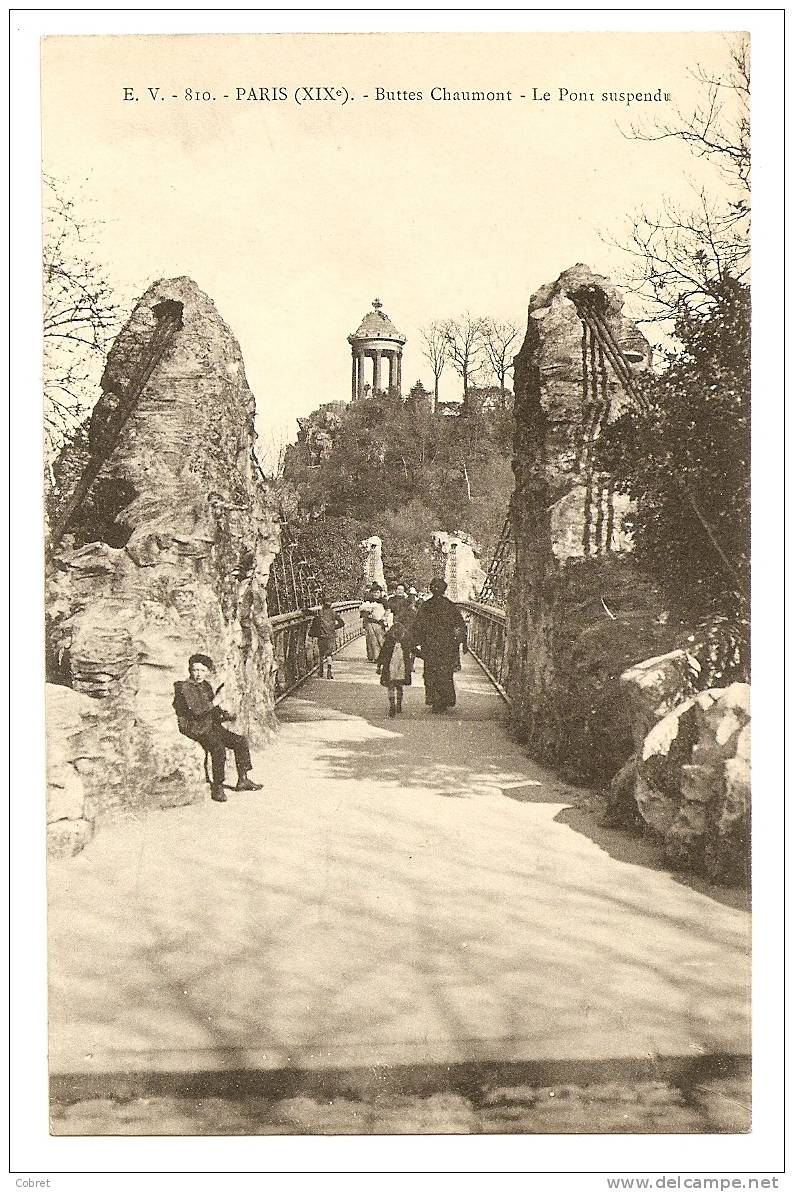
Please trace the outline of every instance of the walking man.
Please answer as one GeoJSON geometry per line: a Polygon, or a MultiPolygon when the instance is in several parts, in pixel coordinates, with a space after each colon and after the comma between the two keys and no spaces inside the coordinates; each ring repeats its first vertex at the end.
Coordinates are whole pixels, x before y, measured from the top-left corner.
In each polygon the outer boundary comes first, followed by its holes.
{"type": "Polygon", "coordinates": [[[466,649],[467,633],[466,625],[457,607],[444,594],[448,585],[443,579],[437,578],[430,583],[431,597],[418,608],[412,630],[413,643],[424,664],[425,702],[436,714],[456,705],[456,695],[454,683],[454,671],[459,663],[459,647],[466,649]]]}
{"type": "Polygon", "coordinates": [[[215,669],[211,657],[201,654],[193,654],[188,662],[189,679],[175,682],[173,706],[176,712],[179,730],[184,735],[202,745],[212,760],[211,799],[220,802],[227,801],[224,785],[226,754],[227,747],[234,752],[238,778],[235,791],[254,791],[262,789],[261,785],[250,779],[251,761],[249,746],[245,736],[233,732],[226,728],[223,722],[234,718],[233,714],[220,707],[217,701],[223,684],[215,691],[209,680],[215,669]]]}

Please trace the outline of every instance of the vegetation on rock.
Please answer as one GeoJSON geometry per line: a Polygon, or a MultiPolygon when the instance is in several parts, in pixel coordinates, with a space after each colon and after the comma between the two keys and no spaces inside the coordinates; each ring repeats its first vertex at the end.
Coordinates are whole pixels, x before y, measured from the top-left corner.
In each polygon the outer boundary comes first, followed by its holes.
{"type": "Polygon", "coordinates": [[[451,417],[435,417],[428,403],[405,401],[394,395],[380,394],[335,411],[332,429],[321,408],[307,420],[297,443],[286,452],[283,480],[299,493],[299,515],[309,525],[317,522],[317,533],[347,535],[344,521],[357,523],[362,538],[374,533],[383,538],[384,561],[392,578],[403,576],[424,584],[430,577],[429,539],[433,530],[469,533],[487,556],[495,547],[512,491],[512,476],[509,459],[512,416],[509,396],[491,389],[470,389],[468,414],[451,417]],[[312,425],[322,426],[322,444],[312,432],[312,425]]]}
{"type": "Polygon", "coordinates": [[[613,476],[617,490],[627,493],[637,505],[633,520],[636,560],[660,585],[670,609],[694,624],[701,623],[716,648],[710,681],[735,678],[747,666],[746,625],[749,578],[750,498],[750,302],[747,287],[727,277],[717,291],[718,302],[705,314],[680,304],[676,327],[679,346],[667,352],[663,372],[644,381],[647,408],[630,407],[606,429],[599,443],[601,465],[613,476]]]}

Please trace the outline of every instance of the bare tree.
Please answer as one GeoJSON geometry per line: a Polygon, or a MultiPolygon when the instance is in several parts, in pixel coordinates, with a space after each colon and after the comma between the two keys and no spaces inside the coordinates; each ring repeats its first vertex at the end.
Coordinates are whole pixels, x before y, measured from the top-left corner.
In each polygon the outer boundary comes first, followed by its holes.
{"type": "Polygon", "coordinates": [[[484,344],[483,321],[467,312],[459,319],[446,321],[443,326],[447,352],[447,356],[454,368],[462,378],[464,412],[467,407],[471,381],[474,376],[484,366],[484,344]]]}
{"type": "Polygon", "coordinates": [[[270,424],[265,431],[258,434],[257,447],[257,455],[262,471],[266,478],[273,480],[283,479],[288,449],[292,441],[285,425],[276,425],[270,424]]]}
{"type": "Polygon", "coordinates": [[[512,368],[512,362],[515,351],[514,345],[519,333],[518,326],[509,321],[500,321],[487,317],[482,324],[483,345],[489,365],[498,381],[503,406],[505,401],[506,386],[505,382],[507,374],[512,368]]]}
{"type": "Polygon", "coordinates": [[[95,225],[79,216],[75,200],[61,181],[45,174],[43,210],[43,358],[44,416],[47,454],[50,459],[55,456],[93,405],[105,354],[118,322],[119,313],[104,269],[94,255],[93,232],[95,225]]]}
{"type": "Polygon", "coordinates": [[[726,194],[717,198],[704,185],[697,188],[689,209],[666,198],[657,211],[640,210],[632,216],[627,242],[619,238],[610,238],[633,259],[626,280],[629,289],[642,298],[653,320],[670,320],[680,300],[701,313],[713,307],[726,276],[745,281],[749,273],[750,175],[750,83],[749,46],[744,36],[731,45],[730,60],[723,74],[715,75],[699,65],[692,73],[701,86],[702,98],[691,115],[678,111],[675,121],[647,127],[633,125],[625,136],[650,143],[674,139],[684,143],[694,155],[712,163],[718,171],[726,194]]]}
{"type": "Polygon", "coordinates": [[[426,327],[421,329],[421,334],[424,345],[423,353],[430,364],[434,378],[434,402],[433,409],[436,410],[439,398],[439,380],[447,359],[447,347],[444,324],[437,322],[432,322],[426,327]]]}
{"type": "Polygon", "coordinates": [[[633,139],[654,142],[673,138],[685,142],[696,156],[710,159],[716,163],[731,186],[748,193],[751,163],[750,146],[750,65],[748,40],[742,36],[731,45],[726,75],[715,76],[699,64],[691,73],[702,87],[703,97],[692,114],[684,114],[677,108],[675,123],[656,123],[651,131],[640,125],[632,125],[629,134],[633,139]]]}

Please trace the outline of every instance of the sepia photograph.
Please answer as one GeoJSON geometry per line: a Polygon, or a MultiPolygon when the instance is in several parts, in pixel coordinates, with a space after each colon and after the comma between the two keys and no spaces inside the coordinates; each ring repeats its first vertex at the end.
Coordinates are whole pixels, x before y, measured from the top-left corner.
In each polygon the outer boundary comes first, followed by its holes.
{"type": "Polygon", "coordinates": [[[654,28],[647,13],[634,31],[384,31],[141,33],[55,32],[41,37],[42,478],[46,755],[47,1066],[50,1138],[340,1136],[721,1136],[753,1133],[751,993],[751,115],[753,36],[738,11],[734,28],[654,28]]]}

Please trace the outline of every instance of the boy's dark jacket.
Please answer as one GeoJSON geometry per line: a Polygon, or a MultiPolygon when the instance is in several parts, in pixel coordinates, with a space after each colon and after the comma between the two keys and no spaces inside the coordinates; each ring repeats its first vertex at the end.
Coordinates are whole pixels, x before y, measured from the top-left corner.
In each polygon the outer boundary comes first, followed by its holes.
{"type": "Polygon", "coordinates": [[[332,608],[322,608],[316,615],[310,629],[310,636],[314,638],[334,638],[336,629],[344,628],[344,621],[336,614],[332,608]]]}
{"type": "Polygon", "coordinates": [[[212,730],[213,725],[225,718],[222,709],[213,703],[215,693],[210,683],[206,681],[199,683],[189,679],[174,682],[174,698],[173,705],[176,712],[179,730],[184,734],[192,737],[204,735],[212,730]]]}

